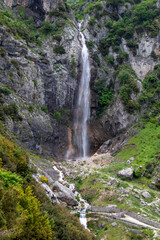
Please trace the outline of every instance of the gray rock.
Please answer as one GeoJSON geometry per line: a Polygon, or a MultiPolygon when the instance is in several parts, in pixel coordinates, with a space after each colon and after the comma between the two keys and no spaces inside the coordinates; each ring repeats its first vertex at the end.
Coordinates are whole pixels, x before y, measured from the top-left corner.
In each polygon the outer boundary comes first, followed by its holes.
{"type": "Polygon", "coordinates": [[[77,200],[76,200],[74,195],[72,191],[68,188],[64,186],[60,183],[59,182],[55,182],[52,186],[52,189],[57,198],[58,199],[62,202],[64,202],[68,205],[70,206],[74,206],[78,204],[77,200]]]}
{"type": "Polygon", "coordinates": [[[121,178],[132,179],[133,177],[133,169],[131,168],[125,168],[127,169],[122,169],[122,170],[118,172],[117,176],[121,178]]]}
{"type": "Polygon", "coordinates": [[[118,223],[114,222],[112,224],[113,227],[117,226],[117,224],[118,223]]]}
{"type": "Polygon", "coordinates": [[[151,199],[151,195],[146,191],[142,193],[142,196],[146,199],[151,199]]]}
{"type": "Polygon", "coordinates": [[[110,183],[112,185],[116,182],[118,181],[114,178],[111,178],[110,183]]]}
{"type": "Polygon", "coordinates": [[[131,163],[131,161],[129,160],[127,160],[127,164],[130,165],[131,163]]]}
{"type": "Polygon", "coordinates": [[[128,160],[133,161],[136,159],[133,157],[132,157],[128,160]]]}

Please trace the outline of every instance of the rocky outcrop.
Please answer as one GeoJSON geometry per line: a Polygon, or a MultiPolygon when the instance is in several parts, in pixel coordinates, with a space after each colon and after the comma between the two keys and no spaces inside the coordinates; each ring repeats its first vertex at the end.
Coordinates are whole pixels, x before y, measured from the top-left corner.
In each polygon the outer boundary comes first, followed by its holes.
{"type": "Polygon", "coordinates": [[[64,186],[60,183],[59,182],[55,182],[52,186],[52,189],[54,193],[58,200],[62,201],[60,202],[64,202],[69,206],[73,206],[78,205],[77,200],[76,200],[74,195],[72,191],[68,188],[64,186]]]}
{"type": "Polygon", "coordinates": [[[127,46],[126,43],[125,39],[122,39],[122,49],[129,54],[129,60],[131,65],[133,69],[136,73],[138,77],[139,78],[143,80],[147,74],[148,73],[153,71],[154,70],[154,66],[159,63],[158,57],[157,60],[152,58],[151,53],[154,52],[155,52],[156,56],[159,56],[160,54],[160,50],[159,46],[160,42],[160,36],[158,35],[157,37],[153,38],[150,37],[146,34],[144,34],[140,40],[139,40],[137,52],[136,56],[134,56],[127,46]]]}

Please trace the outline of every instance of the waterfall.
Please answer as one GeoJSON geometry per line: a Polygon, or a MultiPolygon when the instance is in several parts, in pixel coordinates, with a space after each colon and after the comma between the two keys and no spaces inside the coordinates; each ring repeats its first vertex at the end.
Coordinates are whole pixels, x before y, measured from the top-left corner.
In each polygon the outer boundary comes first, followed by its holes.
{"type": "Polygon", "coordinates": [[[74,157],[77,159],[81,159],[87,157],[89,148],[88,133],[88,121],[90,118],[90,76],[91,78],[90,69],[89,52],[86,43],[84,35],[81,31],[81,24],[79,24],[80,40],[82,46],[82,50],[81,54],[82,58],[82,72],[79,86],[77,100],[76,107],[74,115],[74,135],[73,139],[74,151],[74,157]]]}

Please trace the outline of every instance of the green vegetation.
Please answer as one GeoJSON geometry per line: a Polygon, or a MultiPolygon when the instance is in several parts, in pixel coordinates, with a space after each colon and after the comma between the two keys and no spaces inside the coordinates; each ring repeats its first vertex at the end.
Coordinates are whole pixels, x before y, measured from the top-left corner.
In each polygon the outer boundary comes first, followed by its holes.
{"type": "Polygon", "coordinates": [[[48,107],[45,105],[41,107],[41,110],[47,114],[48,112],[48,107]]]}
{"type": "Polygon", "coordinates": [[[96,83],[93,90],[94,90],[97,96],[99,106],[97,112],[97,116],[101,115],[107,108],[108,107],[113,103],[114,99],[114,91],[112,87],[111,86],[107,87],[106,86],[106,79],[99,79],[96,83]]]}
{"type": "Polygon", "coordinates": [[[123,149],[116,156],[116,158],[120,158],[122,160],[127,160],[131,157],[135,158],[133,166],[134,166],[135,170],[135,175],[136,177],[140,177],[145,170],[146,173],[144,174],[148,177],[152,176],[150,175],[154,169],[156,163],[159,158],[159,149],[160,139],[158,134],[160,130],[160,126],[155,123],[150,122],[146,124],[144,129],[140,130],[138,134],[135,137],[131,138],[129,142],[123,146],[123,149]],[[138,169],[137,167],[142,165],[143,169],[138,169]]]}
{"type": "MultiPolygon", "coordinates": [[[[16,11],[17,11],[16,18],[15,16],[12,12],[5,9],[1,9],[0,12],[0,25],[4,25],[6,26],[8,31],[16,37],[24,39],[27,43],[29,42],[33,42],[37,44],[37,45],[41,45],[42,40],[45,36],[56,35],[61,32],[61,30],[65,25],[66,22],[63,19],[66,15],[64,11],[62,11],[61,17],[57,16],[55,12],[49,13],[50,17],[51,17],[52,13],[55,17],[59,17],[59,19],[52,24],[48,20],[44,21],[42,27],[41,27],[37,29],[34,23],[34,19],[33,17],[27,18],[26,15],[26,11],[25,7],[21,6],[19,7],[18,7],[16,11]]],[[[5,57],[6,54],[4,49],[1,46],[0,51],[0,56],[5,57]]],[[[62,7],[58,8],[62,10],[62,7]]]]}
{"type": "Polygon", "coordinates": [[[137,95],[139,92],[139,88],[137,84],[137,78],[134,72],[130,66],[128,65],[122,65],[124,66],[119,66],[119,68],[114,72],[114,76],[119,84],[119,94],[123,103],[125,106],[126,110],[130,113],[132,113],[140,108],[139,103],[136,101],[131,99],[131,94],[133,94],[133,93],[137,95]]]}
{"type": "Polygon", "coordinates": [[[155,66],[154,72],[146,77],[143,82],[143,90],[141,94],[139,95],[138,99],[139,103],[142,105],[142,109],[145,105],[145,112],[143,116],[143,117],[145,120],[149,120],[152,118],[154,118],[158,115],[160,107],[160,85],[160,66],[159,64],[155,66]]]}
{"type": "MultiPolygon", "coordinates": [[[[58,205],[53,206],[42,187],[32,179],[32,172],[28,165],[28,155],[23,149],[0,134],[0,239],[4,240],[7,239],[17,239],[28,240],[32,239],[55,240],[68,239],[72,240],[76,239],[83,240],[93,240],[94,236],[82,227],[82,226],[79,222],[78,217],[72,216],[66,208],[58,205]]],[[[43,175],[40,181],[47,183],[49,182],[43,175]]]]}
{"type": "Polygon", "coordinates": [[[2,47],[0,47],[0,55],[1,57],[5,57],[6,55],[6,50],[2,47]]]}
{"type": "Polygon", "coordinates": [[[66,53],[64,47],[60,45],[56,45],[58,46],[55,46],[53,50],[55,54],[56,53],[57,55],[61,55],[66,53]]]}

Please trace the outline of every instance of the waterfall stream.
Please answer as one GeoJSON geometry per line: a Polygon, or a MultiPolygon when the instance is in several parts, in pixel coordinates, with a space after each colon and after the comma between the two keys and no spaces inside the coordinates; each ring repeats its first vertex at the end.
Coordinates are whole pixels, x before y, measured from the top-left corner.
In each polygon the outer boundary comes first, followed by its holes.
{"type": "Polygon", "coordinates": [[[77,100],[76,106],[74,114],[74,121],[73,128],[74,132],[73,141],[74,149],[72,152],[69,148],[66,155],[68,160],[69,159],[73,159],[73,157],[77,160],[81,159],[86,158],[89,152],[88,128],[88,122],[90,118],[90,77],[91,79],[90,67],[89,52],[86,43],[84,35],[81,30],[81,22],[79,25],[79,38],[81,43],[82,49],[81,54],[82,70],[81,77],[79,85],[77,100]]]}
{"type": "Polygon", "coordinates": [[[82,73],[79,87],[77,104],[74,119],[74,138],[75,154],[77,159],[79,159],[87,157],[89,148],[88,135],[87,131],[88,129],[88,121],[90,118],[90,69],[89,52],[86,43],[84,35],[81,31],[81,24],[79,24],[80,38],[81,43],[82,47],[82,73]]]}

